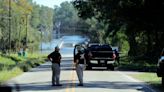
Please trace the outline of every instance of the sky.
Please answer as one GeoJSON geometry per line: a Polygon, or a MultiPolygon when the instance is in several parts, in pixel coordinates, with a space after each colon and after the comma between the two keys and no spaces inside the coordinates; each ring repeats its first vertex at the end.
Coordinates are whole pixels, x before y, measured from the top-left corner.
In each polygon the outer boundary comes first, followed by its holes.
{"type": "Polygon", "coordinates": [[[32,0],[38,4],[46,6],[53,8],[54,8],[54,5],[60,6],[61,3],[65,1],[69,1],[69,2],[74,0],[32,0]]]}

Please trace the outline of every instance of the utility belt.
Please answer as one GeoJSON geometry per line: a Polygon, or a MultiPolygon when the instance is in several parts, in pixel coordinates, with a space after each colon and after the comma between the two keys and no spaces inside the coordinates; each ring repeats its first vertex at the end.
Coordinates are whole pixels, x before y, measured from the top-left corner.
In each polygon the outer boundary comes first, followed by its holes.
{"type": "Polygon", "coordinates": [[[51,63],[54,64],[58,64],[60,67],[60,63],[54,62],[51,63]]]}
{"type": "Polygon", "coordinates": [[[85,59],[78,59],[77,65],[78,64],[85,64],[86,60],[85,62],[85,59]]]}
{"type": "Polygon", "coordinates": [[[77,63],[80,64],[85,64],[83,63],[77,63]]]}

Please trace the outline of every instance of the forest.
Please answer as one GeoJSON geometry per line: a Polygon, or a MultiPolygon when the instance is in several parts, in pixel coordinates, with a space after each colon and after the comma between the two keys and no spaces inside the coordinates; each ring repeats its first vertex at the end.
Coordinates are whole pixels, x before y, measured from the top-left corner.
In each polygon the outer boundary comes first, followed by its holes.
{"type": "Polygon", "coordinates": [[[163,22],[164,18],[163,17],[164,1],[160,0],[157,1],[153,0],[74,0],[71,2],[64,2],[59,6],[54,6],[54,9],[41,5],[39,5],[31,0],[1,0],[0,3],[0,49],[2,53],[15,52],[22,48],[27,47],[31,51],[35,51],[39,49],[40,42],[49,42],[53,39],[52,32],[53,31],[57,30],[57,25],[60,24],[60,30],[62,35],[66,34],[67,35],[77,35],[75,34],[85,35],[89,36],[92,42],[96,42],[101,43],[110,44],[113,46],[118,46],[121,53],[125,53],[129,57],[130,57],[134,60],[147,60],[151,63],[156,63],[162,50],[164,46],[163,40],[164,38],[164,34],[163,30],[164,30],[163,22]]]}
{"type": "Polygon", "coordinates": [[[41,40],[46,41],[50,40],[51,39],[49,35],[51,34],[51,31],[53,27],[53,9],[49,8],[45,6],[41,6],[37,4],[31,0],[1,0],[0,3],[0,45],[1,52],[5,53],[18,51],[21,48],[29,48],[29,50],[33,51],[37,50],[41,41],[41,40]],[[44,33],[43,37],[45,38],[43,39],[41,39],[41,34],[44,33]]]}
{"type": "Polygon", "coordinates": [[[163,11],[164,7],[164,1],[162,0],[157,0],[159,1],[153,0],[75,0],[73,3],[75,7],[78,11],[78,14],[81,18],[86,19],[95,17],[99,22],[102,22],[107,25],[107,27],[103,36],[104,40],[108,38],[112,38],[110,42],[112,42],[117,43],[118,47],[122,45],[122,42],[127,41],[128,43],[129,48],[128,52],[128,56],[132,57],[135,60],[147,60],[152,63],[152,62],[156,63],[164,46],[163,40],[164,38],[164,31],[163,33],[164,28],[163,23],[164,19],[163,15],[164,15],[163,11]],[[122,34],[117,36],[120,32],[124,34],[125,35],[125,39],[119,38],[122,34]]]}

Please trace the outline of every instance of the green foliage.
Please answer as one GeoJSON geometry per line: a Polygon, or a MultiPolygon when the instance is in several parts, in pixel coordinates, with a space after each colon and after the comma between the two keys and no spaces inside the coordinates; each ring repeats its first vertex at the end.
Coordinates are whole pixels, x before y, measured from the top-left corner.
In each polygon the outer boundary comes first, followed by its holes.
{"type": "Polygon", "coordinates": [[[30,49],[35,50],[37,50],[39,46],[39,43],[43,38],[45,42],[46,41],[51,38],[51,35],[50,35],[53,25],[53,9],[46,7],[37,5],[30,0],[10,0],[11,1],[11,5],[9,4],[9,0],[8,0],[4,0],[0,1],[0,41],[2,44],[0,45],[0,49],[4,51],[8,50],[10,45],[11,45],[12,49],[13,52],[17,51],[21,48],[23,48],[27,45],[30,49]],[[9,6],[11,11],[11,15],[10,19],[11,23],[10,28],[11,26],[11,32],[9,33],[9,6]],[[39,30],[38,26],[41,24],[45,26],[45,28],[41,30],[39,30]],[[41,35],[39,31],[45,31],[43,32],[43,36],[41,39],[41,35]],[[9,44],[9,35],[11,36],[11,44],[9,44]]]}
{"type": "Polygon", "coordinates": [[[32,54],[28,54],[28,56],[26,58],[24,57],[17,56],[17,54],[12,54],[9,56],[0,56],[0,76],[1,74],[0,78],[0,82],[3,82],[11,78],[20,74],[20,73],[30,71],[28,70],[34,67],[38,66],[43,63],[45,62],[45,55],[38,54],[34,54],[34,53],[32,54]]]}
{"type": "Polygon", "coordinates": [[[151,60],[152,59],[149,59],[149,61],[143,59],[143,57],[138,56],[134,57],[130,57],[126,55],[120,54],[121,55],[120,58],[120,63],[121,63],[119,67],[120,70],[129,70],[134,71],[149,72],[156,72],[157,65],[153,63],[153,65],[151,60]],[[151,63],[149,63],[150,61],[151,61],[151,63]]]}
{"type": "Polygon", "coordinates": [[[10,70],[5,70],[1,71],[0,69],[0,76],[1,74],[0,79],[0,83],[2,83],[18,75],[22,73],[22,70],[18,67],[16,67],[10,70]]]}
{"type": "Polygon", "coordinates": [[[120,52],[123,53],[127,54],[129,50],[129,44],[127,40],[127,36],[125,35],[124,31],[120,29],[120,31],[119,31],[111,38],[111,42],[112,46],[118,46],[120,52]]]}
{"type": "Polygon", "coordinates": [[[78,17],[77,10],[73,7],[72,3],[66,2],[62,2],[64,3],[61,3],[60,7],[56,6],[54,10],[54,20],[53,18],[55,30],[59,30],[60,29],[61,33],[61,34],[72,35],[79,35],[88,36],[91,40],[91,42],[97,42],[104,43],[104,39],[102,38],[104,35],[106,29],[107,31],[107,25],[102,23],[103,22],[98,21],[97,19],[93,17],[90,19],[85,20],[81,18],[78,17]],[[59,24],[60,24],[60,28],[58,27],[56,26],[59,24]]]}
{"type": "Polygon", "coordinates": [[[53,24],[57,31],[57,25],[60,24],[60,27],[61,33],[68,34],[72,33],[73,31],[76,32],[77,32],[76,27],[78,26],[77,23],[79,20],[78,15],[77,17],[77,12],[74,8],[72,4],[68,2],[65,2],[61,3],[60,7],[55,7],[54,12],[54,20],[53,18],[54,23],[55,24],[53,24]]]}
{"type": "Polygon", "coordinates": [[[15,66],[16,63],[9,58],[10,59],[7,59],[3,57],[0,56],[0,70],[3,70],[6,69],[4,70],[8,69],[6,70],[11,69],[15,66]]]}
{"type": "MultiPolygon", "coordinates": [[[[127,37],[128,38],[124,41],[128,41],[129,46],[129,50],[128,55],[134,57],[132,56],[145,55],[146,57],[150,57],[154,59],[154,61],[158,57],[160,52],[164,46],[163,42],[164,32],[162,31],[164,28],[162,21],[164,20],[163,14],[164,4],[163,6],[164,1],[160,0],[161,1],[149,0],[95,0],[97,1],[89,0],[74,0],[73,4],[77,9],[80,16],[81,17],[85,19],[89,18],[94,17],[100,21],[104,21],[104,24],[108,24],[108,28],[105,32],[105,37],[104,39],[111,42],[112,41],[111,37],[115,36],[118,31],[124,26],[126,30],[123,30],[127,37]]],[[[117,40],[115,37],[114,41],[117,40]]]]}
{"type": "Polygon", "coordinates": [[[31,19],[30,23],[32,27],[33,28],[37,29],[38,24],[39,26],[40,20],[40,14],[39,16],[40,12],[39,14],[40,8],[40,6],[35,4],[33,6],[33,10],[31,15],[31,19]]]}
{"type": "Polygon", "coordinates": [[[144,72],[146,73],[131,74],[128,74],[131,76],[139,80],[143,81],[147,83],[160,92],[164,91],[164,89],[162,85],[161,84],[161,78],[159,77],[157,77],[156,73],[148,73],[144,72]]]}
{"type": "Polygon", "coordinates": [[[14,65],[16,63],[14,62],[9,58],[8,59],[4,57],[0,56],[0,63],[3,64],[10,65],[14,65]]]}

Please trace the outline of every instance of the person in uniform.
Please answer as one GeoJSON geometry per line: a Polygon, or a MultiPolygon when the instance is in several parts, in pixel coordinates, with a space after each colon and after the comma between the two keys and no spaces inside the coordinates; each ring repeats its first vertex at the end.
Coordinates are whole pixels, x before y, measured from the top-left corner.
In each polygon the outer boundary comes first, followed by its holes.
{"type": "Polygon", "coordinates": [[[48,59],[52,62],[52,86],[62,86],[59,81],[60,81],[60,68],[61,58],[61,54],[59,52],[59,48],[57,45],[55,48],[55,51],[54,51],[48,55],[48,59]]]}
{"type": "Polygon", "coordinates": [[[116,61],[117,61],[118,65],[120,65],[120,58],[119,53],[115,48],[114,52],[116,61]]]}
{"type": "Polygon", "coordinates": [[[85,62],[84,53],[82,52],[80,47],[77,47],[77,51],[79,52],[75,55],[74,61],[76,69],[76,71],[78,78],[79,82],[78,86],[83,86],[83,71],[85,67],[85,62]]]}

